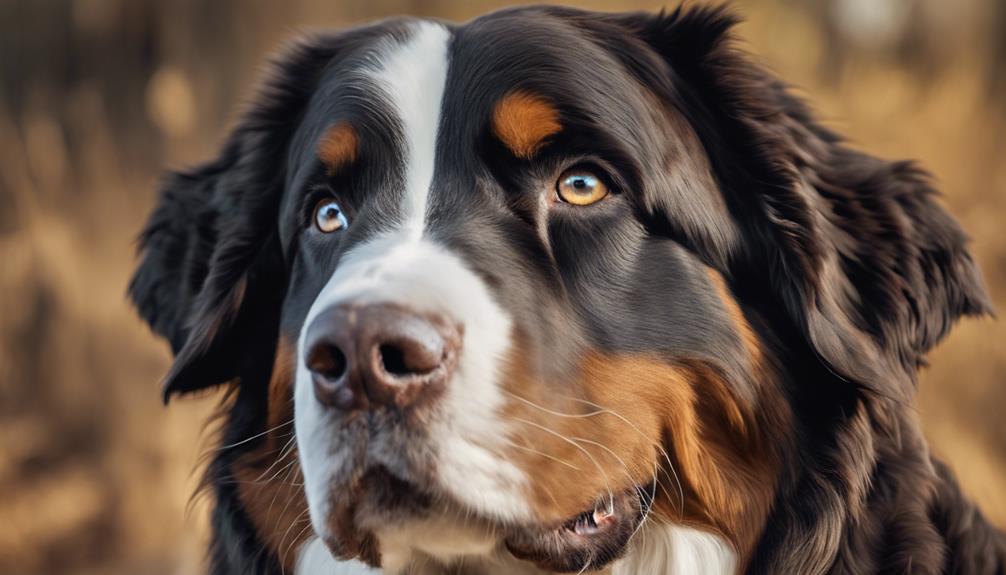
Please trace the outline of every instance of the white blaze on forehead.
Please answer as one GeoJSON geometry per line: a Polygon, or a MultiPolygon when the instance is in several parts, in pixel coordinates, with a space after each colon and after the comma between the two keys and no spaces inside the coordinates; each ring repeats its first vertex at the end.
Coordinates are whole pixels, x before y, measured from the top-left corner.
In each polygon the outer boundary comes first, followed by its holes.
{"type": "MultiPolygon", "coordinates": [[[[399,303],[419,311],[445,314],[463,326],[462,350],[454,377],[437,406],[438,414],[428,423],[427,436],[437,456],[433,466],[440,487],[461,502],[481,512],[512,520],[526,520],[531,512],[523,496],[526,478],[515,465],[498,456],[507,442],[508,430],[497,414],[505,401],[499,383],[499,367],[510,346],[511,321],[482,280],[457,254],[423,236],[428,200],[436,162],[436,141],[448,68],[449,30],[434,22],[417,22],[404,42],[388,42],[373,55],[372,64],[359,72],[382,91],[402,129],[404,189],[401,223],[394,229],[355,246],[342,255],[339,266],[310,307],[301,332],[295,392],[295,427],[310,514],[317,534],[325,536],[332,480],[352,464],[346,455],[353,448],[338,442],[341,415],[321,406],[314,397],[310,374],[304,363],[304,334],[318,314],[338,304],[399,303]]],[[[393,454],[377,453],[371,457],[397,457],[393,454]]]]}
{"type": "Polygon", "coordinates": [[[411,36],[379,61],[379,67],[365,72],[384,92],[402,126],[404,151],[405,182],[404,226],[415,240],[421,236],[425,221],[426,208],[434,172],[436,143],[444,91],[449,66],[448,47],[451,33],[443,26],[433,22],[423,21],[415,24],[411,36]]]}

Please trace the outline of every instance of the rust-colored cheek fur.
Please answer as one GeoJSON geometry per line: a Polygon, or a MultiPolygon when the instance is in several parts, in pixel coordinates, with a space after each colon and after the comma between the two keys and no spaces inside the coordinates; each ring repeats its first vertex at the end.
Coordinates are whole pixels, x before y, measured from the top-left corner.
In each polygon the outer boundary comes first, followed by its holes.
{"type": "Polygon", "coordinates": [[[500,140],[517,157],[527,159],[534,155],[545,142],[547,138],[561,131],[562,127],[558,111],[551,103],[539,96],[523,91],[516,91],[510,93],[497,103],[492,120],[493,132],[500,140]]]}
{"type": "Polygon", "coordinates": [[[518,360],[511,361],[507,382],[510,398],[504,417],[513,424],[512,457],[530,478],[529,500],[543,521],[559,522],[589,507],[597,496],[620,492],[636,484],[649,491],[657,477],[654,511],[656,520],[686,524],[721,534],[735,546],[743,561],[748,557],[767,520],[781,468],[782,430],[789,429],[787,404],[763,366],[763,353],[757,336],[718,275],[712,272],[710,276],[738,333],[751,370],[751,383],[756,389],[756,400],[740,400],[718,368],[699,361],[684,359],[671,363],[655,355],[615,355],[592,351],[581,361],[578,373],[567,382],[537,381],[518,360]]]}
{"type": "Polygon", "coordinates": [[[707,274],[723,305],[741,341],[745,351],[751,373],[756,377],[763,377],[767,375],[764,364],[765,360],[760,341],[754,330],[747,320],[737,301],[732,295],[722,274],[714,268],[706,268],[707,274]]]}
{"type": "Polygon", "coordinates": [[[280,560],[289,574],[293,571],[296,551],[309,535],[306,501],[300,484],[302,483],[292,421],[293,413],[292,394],[295,360],[295,345],[282,336],[277,345],[276,358],[269,386],[268,410],[266,429],[271,430],[257,448],[241,457],[231,468],[236,483],[239,497],[260,538],[280,560]]]}
{"type": "Polygon", "coordinates": [[[333,175],[342,168],[352,163],[356,160],[358,152],[358,139],[356,130],[349,124],[345,122],[338,122],[328,128],[319,141],[316,150],[318,157],[326,167],[329,175],[333,175]]]}

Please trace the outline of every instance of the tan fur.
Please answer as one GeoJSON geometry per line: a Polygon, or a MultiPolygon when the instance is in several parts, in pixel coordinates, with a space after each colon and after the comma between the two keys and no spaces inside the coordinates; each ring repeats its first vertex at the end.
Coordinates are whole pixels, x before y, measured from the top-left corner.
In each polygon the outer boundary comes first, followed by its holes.
{"type": "Polygon", "coordinates": [[[732,295],[722,274],[715,269],[710,267],[706,271],[741,339],[753,368],[761,370],[763,356],[760,341],[737,302],[732,295]]]}
{"type": "MultiPolygon", "coordinates": [[[[654,355],[614,355],[593,351],[582,360],[578,375],[569,382],[536,381],[516,359],[508,365],[507,390],[512,397],[503,415],[517,430],[511,438],[513,460],[531,476],[529,498],[538,515],[546,521],[562,521],[586,509],[597,495],[606,493],[609,486],[616,494],[634,485],[649,486],[655,473],[660,481],[654,508],[659,518],[719,534],[732,544],[744,564],[767,521],[781,467],[777,446],[786,439],[773,436],[780,429],[788,429],[789,411],[766,366],[760,340],[718,272],[710,271],[711,287],[717,291],[750,359],[750,375],[758,397],[755,403],[738,399],[722,373],[711,365],[686,358],[672,363],[654,355]]],[[[517,351],[515,358],[527,356],[517,351]]]]}
{"type": "Polygon", "coordinates": [[[526,159],[532,157],[545,142],[547,138],[561,131],[562,127],[558,111],[551,103],[539,96],[523,91],[516,91],[510,93],[498,102],[495,108],[492,120],[492,126],[495,134],[517,157],[526,159]]]}
{"type": "Polygon", "coordinates": [[[336,123],[329,127],[319,141],[316,151],[319,159],[324,163],[330,176],[342,168],[354,162],[358,154],[358,138],[356,130],[345,121],[336,123]]]}

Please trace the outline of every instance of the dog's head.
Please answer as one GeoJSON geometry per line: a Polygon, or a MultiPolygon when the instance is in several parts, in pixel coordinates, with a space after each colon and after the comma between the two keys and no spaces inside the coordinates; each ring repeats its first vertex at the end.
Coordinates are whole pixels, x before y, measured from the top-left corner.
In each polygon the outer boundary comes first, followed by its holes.
{"type": "Polygon", "coordinates": [[[276,558],[303,535],[300,512],[334,553],[394,569],[421,555],[444,563],[467,556],[511,555],[556,571],[600,567],[622,554],[644,519],[716,533],[747,561],[801,455],[800,445],[828,429],[850,397],[868,393],[901,402],[911,398],[917,366],[957,317],[989,309],[961,230],[935,201],[925,175],[909,164],[884,162],[847,149],[773,78],[733,49],[725,36],[733,21],[721,10],[696,9],[659,15],[589,13],[560,8],[522,8],[489,15],[461,26],[403,19],[301,42],[277,61],[273,77],[214,162],[169,180],[143,237],[144,257],[130,290],[144,318],[171,342],[177,358],[165,382],[165,397],[230,382],[235,385],[216,473],[219,494],[276,558]],[[302,470],[304,490],[278,478],[288,463],[302,470]]]}

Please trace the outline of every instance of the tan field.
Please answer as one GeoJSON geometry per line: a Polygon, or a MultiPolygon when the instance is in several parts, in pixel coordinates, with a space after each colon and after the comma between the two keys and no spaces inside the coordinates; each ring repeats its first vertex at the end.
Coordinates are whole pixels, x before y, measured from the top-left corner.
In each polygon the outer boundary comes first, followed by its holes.
{"type": "MultiPolygon", "coordinates": [[[[265,56],[300,29],[348,25],[391,14],[408,13],[466,19],[504,4],[489,1],[373,0],[358,3],[305,0],[286,2],[111,0],[1,0],[0,5],[0,447],[0,573],[188,574],[200,572],[205,535],[205,501],[186,508],[197,479],[199,454],[213,443],[202,425],[218,399],[214,394],[161,406],[158,382],[170,362],[167,345],[153,337],[127,304],[124,293],[134,262],[134,240],[153,202],[160,172],[210,158],[254,84],[265,56]]],[[[746,22],[738,29],[746,47],[801,90],[828,123],[859,146],[884,158],[917,158],[936,175],[946,203],[974,238],[973,246],[998,309],[1006,309],[1006,10],[1000,0],[910,0],[882,2],[844,0],[749,0],[735,3],[746,22]]],[[[935,451],[951,462],[966,489],[1000,527],[1006,523],[1006,321],[965,320],[934,353],[922,380],[917,406],[935,451]]],[[[582,7],[611,10],[660,8],[658,3],[590,1],[582,7]]]]}

